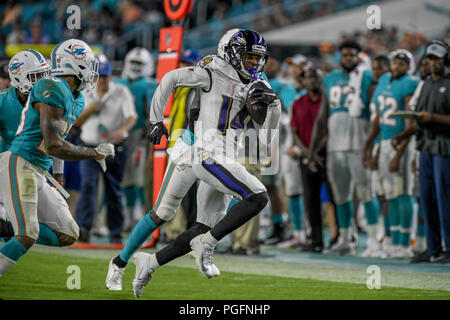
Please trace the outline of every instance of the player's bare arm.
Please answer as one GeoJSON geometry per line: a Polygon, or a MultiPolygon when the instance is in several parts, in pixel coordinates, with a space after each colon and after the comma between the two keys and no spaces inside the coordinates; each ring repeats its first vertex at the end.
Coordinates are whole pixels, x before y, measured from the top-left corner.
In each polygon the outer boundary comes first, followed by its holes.
{"type": "MultiPolygon", "coordinates": [[[[390,172],[396,172],[399,170],[400,166],[400,161],[409,143],[411,136],[407,137],[405,137],[398,145],[394,146],[397,151],[395,155],[391,161],[389,167],[390,172]]],[[[410,111],[409,107],[409,101],[412,95],[408,95],[410,96],[405,97],[405,109],[406,111],[410,111]]],[[[413,125],[413,122],[409,119],[405,119],[405,130],[406,130],[413,125]]]]}
{"type": "Polygon", "coordinates": [[[40,124],[44,140],[45,147],[48,153],[49,154],[64,160],[80,160],[91,159],[100,160],[104,158],[104,156],[96,152],[94,148],[83,147],[74,145],[64,140],[62,137],[66,129],[66,123],[62,118],[64,111],[59,108],[51,106],[41,102],[37,102],[32,106],[40,112],[40,124]]]}
{"type": "Polygon", "coordinates": [[[418,114],[418,121],[423,123],[427,123],[432,122],[443,124],[449,126],[450,126],[450,115],[446,115],[433,113],[423,111],[418,114]]]}
{"type": "Polygon", "coordinates": [[[363,156],[362,161],[365,168],[368,168],[370,164],[370,161],[372,150],[374,143],[380,132],[380,128],[379,124],[380,114],[378,111],[375,116],[370,125],[369,133],[363,151],[363,156]]]}
{"type": "MultiPolygon", "coordinates": [[[[394,147],[397,151],[397,156],[400,158],[403,154],[409,142],[412,135],[413,134],[409,134],[404,136],[403,139],[396,144],[394,144],[394,140],[392,143],[394,147]]],[[[403,132],[415,132],[414,128],[415,124],[413,120],[409,119],[405,119],[405,128],[403,132]]],[[[411,95],[406,97],[405,98],[405,111],[411,111],[409,107],[409,101],[411,97],[411,95]]]]}
{"type": "Polygon", "coordinates": [[[78,118],[75,123],[76,126],[80,126],[84,124],[89,117],[93,114],[101,110],[101,101],[99,100],[91,103],[84,109],[78,118]]]}

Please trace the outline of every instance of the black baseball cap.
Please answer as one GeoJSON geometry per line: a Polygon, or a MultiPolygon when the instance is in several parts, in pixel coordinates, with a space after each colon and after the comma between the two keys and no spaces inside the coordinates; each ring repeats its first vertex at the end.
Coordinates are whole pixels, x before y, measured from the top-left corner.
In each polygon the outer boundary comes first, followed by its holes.
{"type": "Polygon", "coordinates": [[[396,54],[393,58],[394,59],[399,59],[405,61],[409,66],[410,61],[410,57],[405,53],[404,52],[400,52],[396,54]]]}

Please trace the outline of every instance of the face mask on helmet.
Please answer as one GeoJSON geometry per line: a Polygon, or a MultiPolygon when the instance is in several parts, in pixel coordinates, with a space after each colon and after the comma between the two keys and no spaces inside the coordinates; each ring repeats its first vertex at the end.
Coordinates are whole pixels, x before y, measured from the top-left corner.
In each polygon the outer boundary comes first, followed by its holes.
{"type": "Polygon", "coordinates": [[[153,57],[147,49],[143,48],[134,48],[128,52],[125,58],[124,68],[122,76],[133,80],[143,77],[149,77],[153,74],[154,70],[154,64],[153,57]]]}
{"type": "Polygon", "coordinates": [[[85,42],[77,39],[69,39],[57,45],[52,52],[52,61],[53,67],[51,71],[52,75],[57,76],[75,76],[80,82],[77,91],[81,91],[85,89],[89,91],[94,89],[98,80],[98,71],[99,63],[91,49],[85,42]]]}
{"type": "Polygon", "coordinates": [[[146,73],[144,72],[145,64],[140,61],[133,60],[129,62],[129,70],[130,78],[137,78],[142,76],[146,73]]]}
{"type": "Polygon", "coordinates": [[[244,31],[239,31],[233,35],[225,49],[227,55],[230,63],[243,78],[250,79],[258,73],[263,72],[267,59],[270,54],[267,50],[267,46],[265,40],[259,33],[249,30],[242,30],[244,31]]]}
{"type": "Polygon", "coordinates": [[[34,84],[41,78],[49,75],[50,70],[50,66],[45,59],[38,51],[27,49],[17,53],[17,54],[13,56],[9,63],[8,68],[11,84],[24,94],[29,94],[34,84]]]}
{"type": "Polygon", "coordinates": [[[44,77],[47,77],[50,73],[50,68],[46,69],[48,70],[42,71],[36,71],[30,72],[27,74],[27,78],[30,83],[34,85],[38,80],[44,77]]]}
{"type": "MultiPolygon", "coordinates": [[[[95,57],[88,62],[89,67],[92,71],[86,76],[87,80],[88,81],[84,81],[85,89],[88,91],[92,90],[96,88],[99,77],[99,62],[95,57]]],[[[84,89],[79,89],[80,91],[84,89]]],[[[81,68],[83,68],[82,65],[81,68]]]]}

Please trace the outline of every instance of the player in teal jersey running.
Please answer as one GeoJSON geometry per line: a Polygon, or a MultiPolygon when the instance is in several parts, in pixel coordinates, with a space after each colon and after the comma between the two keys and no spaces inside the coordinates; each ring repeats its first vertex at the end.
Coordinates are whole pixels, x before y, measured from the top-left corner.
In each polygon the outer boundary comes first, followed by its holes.
{"type": "Polygon", "coordinates": [[[355,254],[355,244],[351,242],[353,237],[352,226],[352,219],[354,214],[353,203],[353,192],[356,191],[359,201],[363,204],[368,222],[378,215],[379,205],[371,190],[370,171],[363,167],[361,159],[364,145],[369,129],[369,121],[370,113],[367,95],[370,84],[374,81],[372,73],[359,58],[361,51],[359,44],[349,40],[340,46],[342,68],[329,73],[323,79],[324,93],[318,117],[314,126],[310,149],[309,162],[312,168],[317,164],[323,164],[323,160],[318,155],[320,143],[324,136],[328,136],[327,144],[326,167],[336,207],[339,230],[338,242],[329,249],[329,253],[350,254],[355,254]],[[359,101],[359,116],[349,115],[354,101],[359,101]]]}
{"type": "MultiPolygon", "coordinates": [[[[48,75],[50,70],[50,66],[42,55],[38,51],[28,49],[17,53],[11,58],[8,67],[8,71],[12,86],[4,90],[0,91],[0,134],[1,138],[0,153],[7,151],[15,137],[20,120],[22,111],[34,83],[44,76],[48,75]]],[[[13,229],[11,223],[6,220],[6,213],[4,207],[3,201],[1,196],[0,203],[0,237],[11,237],[13,234],[13,229]]]]}
{"type": "Polygon", "coordinates": [[[137,222],[141,219],[144,214],[144,204],[145,165],[149,147],[145,134],[149,116],[149,109],[153,95],[156,89],[158,84],[156,80],[150,78],[154,71],[154,62],[150,53],[144,48],[137,47],[129,51],[126,55],[122,78],[115,78],[114,81],[128,87],[134,97],[135,106],[138,117],[135,125],[127,139],[128,158],[125,167],[124,176],[122,182],[126,202],[124,230],[131,231],[137,222]]]}
{"type": "Polygon", "coordinates": [[[0,154],[0,180],[1,188],[4,192],[5,208],[14,230],[14,236],[0,248],[0,276],[4,275],[35,242],[39,234],[39,221],[53,229],[54,245],[61,246],[71,245],[78,238],[79,230],[62,195],[45,182],[54,157],[66,160],[94,159],[103,163],[106,156],[114,156],[114,147],[110,144],[102,144],[94,148],[78,147],[63,140],[84,107],[84,100],[80,90],[96,88],[98,62],[89,46],[83,41],[72,39],[58,44],[52,51],[52,76],[43,78],[36,82],[32,89],[28,100],[21,114],[21,118],[16,135],[8,151],[0,154]]]}
{"type": "Polygon", "coordinates": [[[414,146],[409,143],[409,139],[405,139],[398,148],[394,149],[390,141],[411,124],[410,120],[391,116],[395,111],[409,111],[408,103],[418,84],[419,79],[411,76],[415,69],[414,58],[410,52],[402,48],[391,53],[391,72],[384,75],[379,79],[379,83],[372,97],[372,101],[376,106],[377,113],[372,123],[368,140],[369,144],[379,133],[381,137],[380,145],[379,174],[389,207],[390,225],[390,230],[392,242],[392,248],[387,252],[387,256],[404,258],[413,256],[410,247],[410,233],[413,211],[413,201],[412,196],[413,178],[411,170],[412,155],[414,146]]]}

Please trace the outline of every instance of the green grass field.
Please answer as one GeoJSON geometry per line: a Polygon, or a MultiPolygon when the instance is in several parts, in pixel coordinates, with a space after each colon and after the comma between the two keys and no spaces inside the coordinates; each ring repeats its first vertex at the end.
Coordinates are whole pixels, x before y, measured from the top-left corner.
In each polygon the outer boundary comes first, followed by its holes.
{"type": "MultiPolygon", "coordinates": [[[[356,300],[406,299],[410,300],[425,299],[450,300],[450,291],[386,286],[378,290],[369,290],[364,282],[358,283],[318,280],[310,278],[297,278],[295,271],[292,278],[285,271],[283,276],[273,276],[251,272],[230,272],[225,261],[234,266],[241,264],[240,270],[251,270],[252,265],[259,266],[256,261],[243,258],[223,257],[219,256],[216,260],[219,267],[224,266],[220,277],[207,279],[195,268],[193,259],[187,256],[180,259],[182,263],[168,265],[157,270],[144,292],[142,299],[171,300],[291,300],[313,299],[322,300],[333,299],[356,300]]],[[[131,282],[134,276],[134,264],[130,262],[124,274],[123,291],[119,292],[108,291],[104,284],[109,258],[118,252],[109,250],[83,250],[45,248],[37,246],[21,258],[20,262],[0,278],[0,298],[7,300],[54,300],[121,300],[136,299],[133,295],[131,282]],[[71,274],[67,273],[67,268],[71,265],[77,265],[80,269],[80,289],[68,289],[66,284],[71,274]]],[[[299,263],[292,265],[278,261],[279,268],[311,269],[311,265],[299,263]]],[[[442,281],[449,281],[449,274],[442,274],[442,281]]],[[[351,270],[339,268],[336,272],[351,272],[351,270]]],[[[263,261],[264,266],[271,267],[271,261],[263,261]]],[[[329,272],[317,266],[319,272],[329,272]]],[[[277,264],[273,264],[274,275],[277,268],[277,264]]]]}

